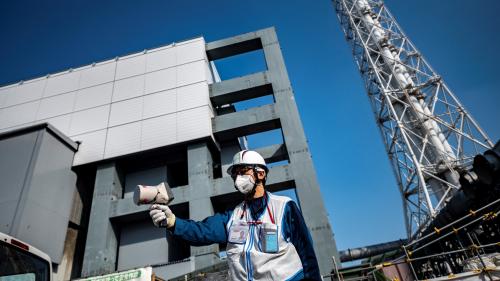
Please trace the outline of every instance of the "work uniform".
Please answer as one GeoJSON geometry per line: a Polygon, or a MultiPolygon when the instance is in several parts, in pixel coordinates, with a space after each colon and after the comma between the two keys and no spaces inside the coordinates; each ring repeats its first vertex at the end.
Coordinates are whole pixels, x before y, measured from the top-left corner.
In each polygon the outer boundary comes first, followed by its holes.
{"type": "Polygon", "coordinates": [[[173,229],[169,229],[175,237],[188,241],[191,245],[200,246],[216,243],[227,243],[226,250],[230,277],[235,280],[321,280],[317,262],[309,233],[302,216],[296,204],[288,197],[273,195],[267,191],[263,197],[243,202],[234,208],[223,213],[218,213],[199,222],[177,218],[173,229]]]}

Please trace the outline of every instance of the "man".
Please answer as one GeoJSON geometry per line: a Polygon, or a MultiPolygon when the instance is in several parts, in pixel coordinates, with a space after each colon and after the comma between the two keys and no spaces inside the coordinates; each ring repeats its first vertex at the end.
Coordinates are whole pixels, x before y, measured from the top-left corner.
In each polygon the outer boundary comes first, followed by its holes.
{"type": "Polygon", "coordinates": [[[216,243],[228,243],[226,248],[230,277],[234,280],[321,280],[319,269],[310,236],[301,213],[296,204],[288,197],[274,195],[265,190],[265,186],[268,169],[262,156],[255,151],[243,150],[234,155],[232,164],[227,171],[231,176],[234,182],[235,188],[245,196],[245,200],[233,209],[222,213],[218,213],[199,222],[177,218],[167,206],[161,205],[151,205],[150,212],[153,222],[157,227],[164,226],[176,237],[180,238],[195,246],[201,246],[216,243]]]}

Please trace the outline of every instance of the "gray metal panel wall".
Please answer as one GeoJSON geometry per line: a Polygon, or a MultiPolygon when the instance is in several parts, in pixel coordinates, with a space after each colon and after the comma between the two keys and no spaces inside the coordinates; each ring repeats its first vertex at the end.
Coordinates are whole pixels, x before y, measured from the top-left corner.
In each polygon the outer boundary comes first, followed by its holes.
{"type": "Polygon", "coordinates": [[[71,170],[76,144],[62,140],[58,132],[54,134],[51,128],[44,126],[37,126],[32,130],[26,130],[17,134],[12,134],[0,139],[0,179],[0,194],[7,194],[0,202],[0,209],[2,224],[1,231],[9,234],[34,246],[47,253],[56,264],[61,262],[70,214],[75,190],[76,176],[71,170]],[[10,224],[3,224],[10,219],[10,224]]]}
{"type": "Polygon", "coordinates": [[[37,132],[33,132],[0,140],[0,192],[3,196],[0,196],[0,225],[0,231],[6,233],[12,233],[15,215],[18,211],[18,207],[24,184],[27,175],[30,162],[33,152],[38,134],[37,132]]]}

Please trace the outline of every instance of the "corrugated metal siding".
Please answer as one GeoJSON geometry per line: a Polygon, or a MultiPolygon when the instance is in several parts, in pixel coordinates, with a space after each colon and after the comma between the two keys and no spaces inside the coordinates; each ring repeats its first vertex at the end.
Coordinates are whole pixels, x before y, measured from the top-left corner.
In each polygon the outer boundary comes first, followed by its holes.
{"type": "MultiPolygon", "coordinates": [[[[107,127],[108,121],[109,111],[110,105],[106,105],[72,113],[71,120],[70,130],[69,135],[75,140],[73,136],[97,130],[104,129],[107,127]]],[[[79,150],[77,154],[81,151],[79,150]]]]}
{"type": "Polygon", "coordinates": [[[144,149],[149,149],[165,145],[177,143],[177,114],[174,113],[149,119],[142,121],[141,148],[144,149]]]}
{"type": "Polygon", "coordinates": [[[47,84],[43,96],[46,97],[77,90],[79,85],[80,76],[81,72],[66,72],[64,73],[60,73],[53,76],[47,78],[47,84]]]}
{"type": "Polygon", "coordinates": [[[46,84],[46,79],[40,80],[29,83],[24,83],[21,85],[7,89],[6,88],[5,95],[5,101],[3,105],[0,104],[3,108],[4,105],[5,107],[27,102],[36,100],[41,98],[46,84]]]}
{"type": "Polygon", "coordinates": [[[126,100],[111,104],[111,111],[109,121],[109,125],[110,127],[132,122],[139,120],[141,120],[142,115],[143,101],[144,97],[142,96],[140,97],[126,100]]]}
{"type": "Polygon", "coordinates": [[[90,108],[96,107],[110,103],[113,91],[113,82],[104,84],[79,90],[77,93],[74,107],[74,111],[77,111],[90,108]]]}
{"type": "Polygon", "coordinates": [[[121,79],[133,76],[140,75],[144,74],[146,69],[146,56],[140,54],[136,55],[129,56],[123,59],[121,59],[117,62],[116,79],[121,79]]]}
{"type": "Polygon", "coordinates": [[[46,119],[52,117],[69,113],[71,113],[73,110],[74,103],[76,99],[76,92],[70,92],[63,94],[59,95],[48,98],[42,99],[38,110],[37,119],[38,120],[46,119]]]}
{"type": "Polygon", "coordinates": [[[72,137],[72,139],[81,141],[80,142],[78,153],[75,154],[74,163],[86,163],[94,161],[97,159],[104,159],[104,152],[107,130],[101,130],[72,137]]]}
{"type": "Polygon", "coordinates": [[[144,96],[143,118],[149,118],[166,114],[175,113],[177,110],[176,104],[177,104],[177,89],[168,90],[144,96]]]}
{"type": "Polygon", "coordinates": [[[209,100],[208,83],[212,82],[211,74],[207,71],[208,65],[203,37],[191,40],[83,67],[27,81],[23,83],[0,88],[0,132],[37,122],[47,121],[76,141],[82,141],[80,148],[75,157],[74,166],[151,148],[159,147],[212,135],[211,120],[213,114],[209,100]]]}
{"type": "Polygon", "coordinates": [[[31,102],[25,103],[16,106],[4,108],[0,110],[0,124],[1,128],[15,127],[24,124],[30,124],[36,120],[36,114],[40,104],[40,100],[31,102]]]}
{"type": "Polygon", "coordinates": [[[136,122],[132,123],[126,124],[120,126],[114,127],[108,129],[104,158],[108,158],[131,153],[136,152],[140,150],[141,123],[142,122],[136,122]]]}
{"type": "Polygon", "coordinates": [[[85,88],[113,81],[115,76],[116,62],[112,61],[108,61],[98,65],[93,66],[89,68],[82,70],[81,77],[79,85],[80,88],[85,88]]]}

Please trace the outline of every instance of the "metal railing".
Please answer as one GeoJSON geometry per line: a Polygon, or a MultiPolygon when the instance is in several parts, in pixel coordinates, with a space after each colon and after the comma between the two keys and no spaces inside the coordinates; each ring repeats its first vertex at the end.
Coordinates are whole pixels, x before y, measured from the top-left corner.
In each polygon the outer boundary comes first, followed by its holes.
{"type": "Polygon", "coordinates": [[[442,277],[452,279],[457,275],[468,271],[478,274],[484,274],[490,280],[500,280],[494,278],[493,273],[500,273],[500,266],[493,267],[487,260],[487,254],[500,252],[500,198],[499,198],[475,210],[471,210],[465,215],[440,228],[436,228],[431,232],[413,240],[409,243],[402,246],[403,255],[389,261],[360,268],[342,270],[337,268],[336,262],[333,273],[322,277],[326,278],[330,277],[334,280],[351,281],[358,280],[382,280],[375,276],[375,272],[380,271],[387,267],[405,264],[409,267],[414,280],[432,279],[442,277]],[[352,277],[357,272],[360,276],[352,277]],[[475,262],[477,266],[470,266],[475,262]],[[343,277],[350,274],[348,278],[343,277]]]}

